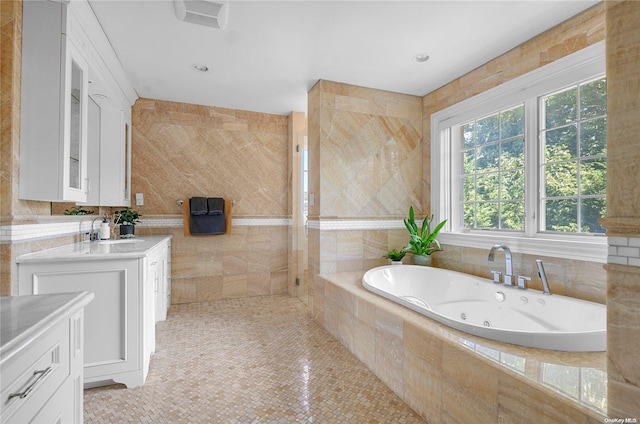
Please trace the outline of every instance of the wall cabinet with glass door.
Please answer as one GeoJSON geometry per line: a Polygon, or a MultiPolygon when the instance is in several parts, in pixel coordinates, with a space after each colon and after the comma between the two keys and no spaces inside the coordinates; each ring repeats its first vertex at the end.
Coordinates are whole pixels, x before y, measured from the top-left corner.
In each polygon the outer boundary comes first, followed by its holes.
{"type": "Polygon", "coordinates": [[[23,19],[21,103],[20,180],[19,195],[21,199],[51,201],[85,201],[87,194],[87,159],[88,73],[89,42],[67,4],[47,1],[25,1],[23,5],[23,19]]]}

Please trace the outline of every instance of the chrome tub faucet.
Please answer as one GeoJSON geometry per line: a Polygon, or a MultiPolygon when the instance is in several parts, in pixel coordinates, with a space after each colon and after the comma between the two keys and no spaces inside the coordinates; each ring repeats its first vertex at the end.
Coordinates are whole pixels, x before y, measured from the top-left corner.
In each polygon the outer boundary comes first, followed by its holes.
{"type": "MultiPolygon", "coordinates": [[[[494,262],[495,253],[500,249],[504,250],[505,254],[505,273],[503,278],[503,282],[505,285],[512,286],[513,284],[512,256],[509,246],[496,244],[490,250],[488,257],[488,262],[494,262]]],[[[499,283],[500,282],[499,278],[500,272],[496,271],[491,271],[494,277],[494,283],[499,283]]]]}
{"type": "Polygon", "coordinates": [[[550,289],[546,275],[542,260],[538,259],[537,261],[536,259],[536,264],[538,271],[538,273],[542,281],[543,287],[543,294],[547,295],[551,295],[550,289]]]}

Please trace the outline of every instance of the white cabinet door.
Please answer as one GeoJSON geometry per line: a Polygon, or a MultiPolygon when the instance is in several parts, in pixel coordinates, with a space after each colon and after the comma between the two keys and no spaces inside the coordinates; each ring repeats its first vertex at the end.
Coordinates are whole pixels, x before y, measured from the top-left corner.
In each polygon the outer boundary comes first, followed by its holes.
{"type": "MultiPolygon", "coordinates": [[[[71,35],[65,34],[66,29],[71,26],[68,5],[49,1],[30,1],[23,4],[22,74],[20,158],[20,199],[55,201],[85,201],[87,194],[87,157],[88,63],[83,51],[75,44],[71,35]]],[[[80,39],[80,29],[75,26],[74,32],[80,39]]]]}
{"type": "Polygon", "coordinates": [[[101,143],[100,150],[100,201],[99,206],[130,206],[130,187],[131,179],[130,175],[131,167],[130,161],[131,157],[131,135],[129,114],[111,103],[103,108],[103,135],[105,142],[101,143]]]}
{"type": "Polygon", "coordinates": [[[87,200],[83,205],[117,207],[130,206],[130,168],[131,146],[130,113],[122,102],[122,96],[117,94],[118,90],[114,81],[104,75],[108,72],[101,63],[92,63],[91,72],[91,83],[89,87],[89,131],[88,144],[90,163],[95,166],[89,167],[89,190],[87,200]]]}
{"type": "Polygon", "coordinates": [[[128,259],[108,261],[86,261],[54,263],[29,263],[19,264],[19,294],[38,294],[82,291],[93,292],[96,298],[85,308],[84,335],[84,382],[89,385],[111,380],[132,387],[143,385],[146,374],[142,369],[143,361],[143,315],[148,308],[143,302],[143,284],[139,284],[139,259],[128,259]]]}
{"type": "Polygon", "coordinates": [[[154,288],[155,298],[155,322],[167,320],[167,312],[170,306],[170,272],[170,244],[163,244],[159,249],[155,250],[149,254],[148,274],[149,278],[149,285],[154,288]]]}

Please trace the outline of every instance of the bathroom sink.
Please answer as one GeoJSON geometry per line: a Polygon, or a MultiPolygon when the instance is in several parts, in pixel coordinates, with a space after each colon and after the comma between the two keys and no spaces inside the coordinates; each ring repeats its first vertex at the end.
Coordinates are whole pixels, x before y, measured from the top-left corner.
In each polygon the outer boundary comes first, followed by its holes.
{"type": "Polygon", "coordinates": [[[133,238],[129,238],[127,239],[122,239],[104,240],[100,240],[99,243],[102,244],[118,244],[137,243],[141,243],[145,241],[142,239],[133,238]]]}

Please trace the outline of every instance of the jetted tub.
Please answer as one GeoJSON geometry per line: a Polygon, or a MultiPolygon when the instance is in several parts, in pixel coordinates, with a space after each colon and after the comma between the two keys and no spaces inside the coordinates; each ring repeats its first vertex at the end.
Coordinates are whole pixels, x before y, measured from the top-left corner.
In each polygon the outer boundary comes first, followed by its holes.
{"type": "Polygon", "coordinates": [[[606,351],[606,307],[600,304],[555,294],[545,296],[541,291],[530,289],[525,290],[495,283],[491,280],[444,269],[410,265],[375,267],[364,274],[362,282],[364,288],[446,325],[476,336],[524,346],[565,351],[606,351]]]}

